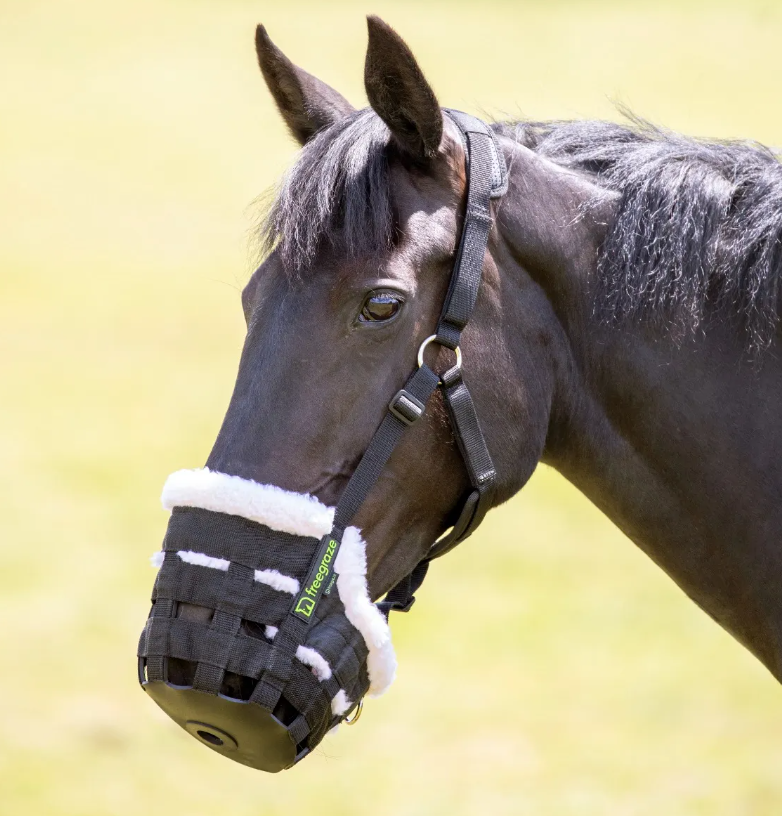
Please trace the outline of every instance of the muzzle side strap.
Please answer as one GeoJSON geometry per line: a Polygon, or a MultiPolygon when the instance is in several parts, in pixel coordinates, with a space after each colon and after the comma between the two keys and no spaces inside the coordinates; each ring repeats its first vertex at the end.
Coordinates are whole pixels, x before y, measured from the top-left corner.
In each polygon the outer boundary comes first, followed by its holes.
{"type": "Polygon", "coordinates": [[[298,646],[306,642],[307,631],[309,627],[309,621],[302,620],[294,615],[292,609],[280,626],[273,643],[265,669],[251,696],[250,700],[273,712],[291,676],[293,661],[298,646]]]}
{"type": "Polygon", "coordinates": [[[325,592],[330,591],[329,582],[334,574],[334,565],[344,532],[379,476],[406,429],[422,416],[427,403],[439,384],[439,378],[427,365],[421,365],[408,380],[404,388],[392,399],[387,412],[341,496],[335,511],[333,529],[321,542],[318,552],[312,563],[307,580],[292,605],[275,638],[274,645],[266,669],[254,691],[251,700],[271,710],[276,706],[290,677],[290,668],[297,646],[306,641],[307,632],[318,603],[325,592]]]}
{"type": "Polygon", "coordinates": [[[146,638],[143,646],[145,654],[149,653],[146,669],[149,682],[161,681],[165,683],[168,679],[167,672],[167,661],[165,657],[169,652],[169,628],[168,623],[172,619],[174,610],[174,602],[169,599],[155,600],[154,615],[149,619],[145,628],[146,638]]]}
{"type": "Polygon", "coordinates": [[[426,405],[439,384],[439,377],[427,365],[423,365],[410,376],[403,389],[393,399],[386,414],[344,490],[336,507],[334,521],[334,532],[341,536],[368,495],[406,429],[423,414],[426,405]],[[398,398],[405,393],[414,398],[402,401],[398,398]],[[399,416],[403,409],[408,417],[399,416]],[[405,408],[400,408],[399,402],[403,404],[405,408]],[[416,413],[416,408],[420,408],[420,413],[416,413]]]}

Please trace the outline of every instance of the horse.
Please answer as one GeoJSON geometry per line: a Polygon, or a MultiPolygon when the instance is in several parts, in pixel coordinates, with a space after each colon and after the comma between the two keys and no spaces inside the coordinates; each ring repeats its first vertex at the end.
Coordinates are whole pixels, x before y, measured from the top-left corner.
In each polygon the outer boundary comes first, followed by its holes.
{"type": "MultiPolygon", "coordinates": [[[[202,476],[235,479],[212,487],[268,486],[326,509],[338,505],[398,390],[423,354],[438,376],[453,366],[455,349],[494,472],[490,508],[518,494],[541,461],[554,468],[589,498],[695,602],[782,680],[782,435],[777,407],[782,404],[782,364],[778,353],[782,248],[782,165],[775,152],[756,143],[706,141],[685,137],[634,118],[622,124],[597,121],[500,122],[488,128],[507,170],[506,190],[490,202],[491,221],[478,264],[481,277],[470,321],[455,344],[429,342],[449,292],[469,211],[470,163],[464,135],[440,104],[410,49],[393,28],[371,16],[364,77],[369,107],[357,110],[338,92],[290,62],[259,25],[255,45],[263,77],[301,153],[285,178],[261,228],[267,255],[241,293],[247,329],[233,395],[202,476]]],[[[428,560],[434,543],[456,524],[473,485],[441,388],[394,448],[352,521],[363,538],[359,561],[368,600],[376,602],[428,560]]],[[[284,525],[208,497],[173,491],[168,506],[197,508],[193,530],[211,513],[241,516],[290,533],[284,525]]],[[[216,631],[218,613],[185,597],[175,614],[216,631]]],[[[180,686],[192,684],[195,663],[171,658],[169,673],[180,686]]],[[[323,679],[322,657],[306,643],[295,654],[323,679]]],[[[345,604],[337,612],[361,630],[372,658],[372,642],[345,604]]],[[[218,728],[197,733],[211,747],[226,737],[218,728]]],[[[213,687],[229,695],[232,673],[223,671],[213,687]]],[[[357,702],[331,708],[337,720],[357,702]]],[[[319,579],[330,571],[321,549],[319,579]]]]}

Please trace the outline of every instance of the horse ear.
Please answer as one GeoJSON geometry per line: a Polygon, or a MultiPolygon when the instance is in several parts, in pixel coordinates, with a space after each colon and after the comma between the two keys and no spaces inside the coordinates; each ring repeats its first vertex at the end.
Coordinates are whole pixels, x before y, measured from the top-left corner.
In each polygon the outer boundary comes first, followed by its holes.
{"type": "Polygon", "coordinates": [[[343,96],[326,84],[293,64],[272,42],[263,25],[258,25],[256,31],[256,51],[263,76],[285,122],[294,137],[303,145],[318,132],[351,113],[355,110],[343,96]]]}
{"type": "Polygon", "coordinates": [[[372,107],[388,126],[396,140],[406,152],[419,159],[430,159],[436,154],[441,142],[443,133],[443,119],[438,101],[409,48],[398,34],[378,17],[370,15],[367,19],[369,38],[365,67],[365,86],[368,98],[372,107]]]}

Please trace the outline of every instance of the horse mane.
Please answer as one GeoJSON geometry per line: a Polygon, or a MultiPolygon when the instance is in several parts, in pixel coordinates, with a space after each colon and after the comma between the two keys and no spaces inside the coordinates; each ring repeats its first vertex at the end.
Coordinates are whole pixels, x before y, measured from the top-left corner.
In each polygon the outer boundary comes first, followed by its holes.
{"type": "Polygon", "coordinates": [[[683,137],[626,113],[627,125],[598,121],[522,122],[496,125],[498,131],[559,164],[591,176],[594,182],[619,194],[618,210],[600,251],[594,289],[594,313],[606,322],[646,321],[670,330],[679,338],[704,326],[712,315],[728,316],[744,335],[748,349],[756,353],[771,344],[779,321],[782,266],[782,163],[772,150],[753,142],[709,141],[683,137]]]}
{"type": "MultiPolygon", "coordinates": [[[[594,289],[595,315],[606,322],[643,321],[658,324],[680,336],[704,326],[713,314],[730,315],[745,336],[748,348],[756,352],[771,344],[779,322],[782,263],[782,164],[774,151],[752,142],[708,141],[690,138],[654,126],[629,114],[627,124],[583,120],[542,122],[524,121],[494,124],[495,130],[556,163],[587,175],[599,186],[619,193],[618,210],[600,251],[594,289]]],[[[266,250],[276,246],[285,269],[298,272],[311,268],[323,240],[352,257],[372,256],[391,246],[395,231],[389,176],[389,130],[370,108],[359,110],[328,128],[305,145],[281,185],[260,231],[266,250]]]]}

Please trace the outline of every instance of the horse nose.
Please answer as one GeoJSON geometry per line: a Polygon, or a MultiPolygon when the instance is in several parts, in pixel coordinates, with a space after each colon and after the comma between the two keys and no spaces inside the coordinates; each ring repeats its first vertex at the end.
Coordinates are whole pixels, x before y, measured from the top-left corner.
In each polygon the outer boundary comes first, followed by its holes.
{"type": "MultiPolygon", "coordinates": [[[[245,765],[270,772],[276,772],[292,766],[302,756],[303,746],[296,745],[288,729],[300,713],[283,695],[272,712],[250,701],[257,680],[225,671],[218,695],[204,693],[193,687],[198,663],[170,656],[165,659],[165,680],[149,680],[143,658],[139,662],[139,679],[147,694],[181,727],[197,740],[211,749],[245,765]]],[[[214,617],[214,609],[180,602],[175,614],[177,618],[209,625],[214,617]]],[[[244,626],[245,633],[253,637],[262,637],[261,632],[244,626]]]]}

